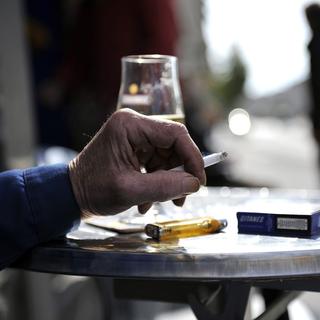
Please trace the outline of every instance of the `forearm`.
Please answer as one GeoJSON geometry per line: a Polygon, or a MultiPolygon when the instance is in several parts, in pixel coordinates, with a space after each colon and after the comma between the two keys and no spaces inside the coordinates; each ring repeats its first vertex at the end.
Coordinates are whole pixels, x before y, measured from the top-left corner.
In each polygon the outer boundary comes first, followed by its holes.
{"type": "Polygon", "coordinates": [[[67,165],[55,165],[32,168],[24,170],[14,170],[5,172],[0,175],[0,215],[1,219],[0,226],[0,269],[7,266],[28,250],[38,244],[59,236],[63,235],[79,222],[79,209],[73,195],[69,178],[67,165]]]}

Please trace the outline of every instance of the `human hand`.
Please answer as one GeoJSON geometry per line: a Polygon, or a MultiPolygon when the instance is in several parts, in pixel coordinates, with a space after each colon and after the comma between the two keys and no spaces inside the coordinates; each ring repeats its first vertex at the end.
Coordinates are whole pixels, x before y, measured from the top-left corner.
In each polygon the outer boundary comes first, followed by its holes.
{"type": "Polygon", "coordinates": [[[140,213],[145,213],[151,206],[153,202],[173,200],[176,205],[182,206],[186,195],[198,191],[200,184],[205,184],[206,178],[201,154],[183,125],[165,120],[156,120],[138,113],[129,109],[123,109],[114,113],[80,154],[69,163],[69,174],[75,196],[84,217],[94,214],[99,215],[107,215],[116,214],[138,204],[140,213]],[[176,172],[167,170],[182,164],[187,172],[176,172]],[[143,166],[148,173],[140,172],[143,166]]]}

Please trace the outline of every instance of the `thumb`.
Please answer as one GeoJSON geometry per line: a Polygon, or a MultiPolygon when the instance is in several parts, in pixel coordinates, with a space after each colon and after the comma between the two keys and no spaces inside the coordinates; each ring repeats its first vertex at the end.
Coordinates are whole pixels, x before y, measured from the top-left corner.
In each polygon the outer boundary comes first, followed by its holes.
{"type": "Polygon", "coordinates": [[[184,172],[178,172],[170,171],[160,170],[155,172],[140,175],[139,180],[140,191],[137,195],[141,199],[137,199],[139,203],[151,202],[164,201],[181,198],[187,195],[198,191],[200,187],[200,183],[199,179],[188,173],[184,172]]]}

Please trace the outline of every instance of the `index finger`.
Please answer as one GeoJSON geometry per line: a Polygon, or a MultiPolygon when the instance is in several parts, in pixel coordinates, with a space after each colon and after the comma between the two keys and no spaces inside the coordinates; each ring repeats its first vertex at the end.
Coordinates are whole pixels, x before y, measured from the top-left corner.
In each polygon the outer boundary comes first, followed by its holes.
{"type": "Polygon", "coordinates": [[[204,169],[204,163],[203,158],[200,151],[186,130],[186,135],[179,135],[176,140],[174,147],[177,153],[181,159],[184,167],[185,171],[197,177],[202,185],[205,185],[206,181],[206,175],[204,169]]]}

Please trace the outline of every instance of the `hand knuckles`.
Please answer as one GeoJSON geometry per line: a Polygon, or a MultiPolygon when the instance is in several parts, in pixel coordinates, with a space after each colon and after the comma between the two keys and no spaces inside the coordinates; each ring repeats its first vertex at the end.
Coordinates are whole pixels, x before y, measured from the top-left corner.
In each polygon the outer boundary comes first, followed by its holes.
{"type": "Polygon", "coordinates": [[[175,123],[174,125],[174,129],[177,136],[183,135],[187,135],[189,134],[187,129],[186,126],[180,123],[175,123]]]}
{"type": "Polygon", "coordinates": [[[126,122],[131,115],[131,113],[129,109],[121,109],[113,113],[109,120],[109,123],[113,124],[117,126],[122,124],[126,122]]]}

